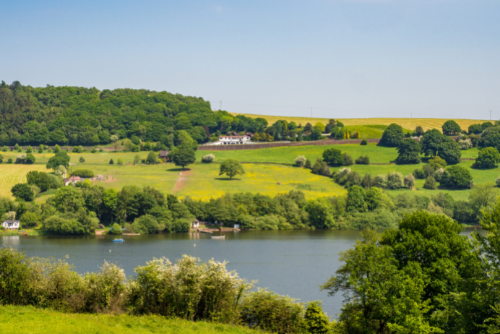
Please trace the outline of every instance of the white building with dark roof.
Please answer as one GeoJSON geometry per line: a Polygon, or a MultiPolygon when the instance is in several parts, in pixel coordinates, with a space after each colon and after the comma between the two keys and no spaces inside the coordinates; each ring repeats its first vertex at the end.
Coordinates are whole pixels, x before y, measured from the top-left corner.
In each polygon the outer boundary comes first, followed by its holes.
{"type": "Polygon", "coordinates": [[[19,229],[20,227],[20,221],[18,220],[5,220],[2,224],[2,228],[12,230],[19,229]]]}
{"type": "Polygon", "coordinates": [[[250,135],[236,136],[220,135],[219,138],[220,145],[225,145],[240,144],[244,144],[251,141],[251,137],[250,135]]]}

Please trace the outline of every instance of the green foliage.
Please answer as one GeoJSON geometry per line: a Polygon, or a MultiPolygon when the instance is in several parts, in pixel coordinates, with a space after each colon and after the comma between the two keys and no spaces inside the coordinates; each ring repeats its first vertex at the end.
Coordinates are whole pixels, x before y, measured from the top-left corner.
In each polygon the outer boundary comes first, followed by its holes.
{"type": "Polygon", "coordinates": [[[423,188],[431,190],[435,190],[437,188],[436,183],[436,181],[434,177],[432,176],[428,176],[425,181],[423,188]]]}
{"type": "Polygon", "coordinates": [[[447,188],[456,189],[464,189],[472,187],[472,177],[469,170],[459,165],[456,165],[446,168],[442,176],[441,180],[440,185],[447,188]]]}
{"type": "Polygon", "coordinates": [[[366,139],[363,139],[360,144],[361,145],[367,145],[368,143],[366,139]]]}
{"type": "Polygon", "coordinates": [[[170,157],[177,167],[178,166],[182,166],[183,170],[187,165],[194,163],[196,161],[195,152],[195,151],[189,143],[183,143],[179,146],[174,148],[169,154],[170,157]]]}
{"type": "Polygon", "coordinates": [[[421,148],[418,142],[411,138],[403,139],[398,147],[398,156],[396,160],[397,164],[416,164],[420,163],[421,159],[420,158],[421,148]]]}
{"type": "Polygon", "coordinates": [[[12,195],[17,198],[15,199],[20,199],[29,202],[34,200],[35,195],[32,190],[30,186],[26,183],[18,183],[11,188],[12,195]]]}
{"type": "Polygon", "coordinates": [[[327,291],[332,296],[341,291],[345,293],[344,305],[338,321],[352,333],[388,333],[395,328],[402,329],[411,329],[415,332],[422,333],[430,333],[435,332],[423,316],[429,309],[426,304],[421,302],[421,298],[424,293],[424,276],[419,265],[410,265],[403,270],[399,269],[397,261],[392,255],[391,247],[378,245],[378,236],[371,232],[365,232],[363,242],[357,242],[353,249],[343,252],[340,259],[345,263],[321,288],[327,291]]]}
{"type": "Polygon", "coordinates": [[[497,149],[497,150],[500,149],[500,126],[495,126],[497,127],[490,127],[485,129],[482,134],[479,142],[481,147],[493,147],[497,149]]]}
{"type": "Polygon", "coordinates": [[[473,124],[468,127],[468,134],[480,134],[483,130],[482,126],[479,124],[473,124]]]}
{"type": "Polygon", "coordinates": [[[336,166],[343,165],[344,163],[344,155],[343,155],[341,150],[335,148],[331,148],[324,151],[322,157],[323,155],[323,160],[332,166],[336,166]]]}
{"type": "Polygon", "coordinates": [[[117,235],[121,235],[122,234],[122,230],[120,225],[116,223],[115,222],[111,228],[110,227],[109,234],[117,235]]]}
{"type": "Polygon", "coordinates": [[[450,141],[443,141],[439,147],[438,154],[438,156],[445,160],[448,164],[456,164],[460,162],[461,155],[461,151],[460,147],[458,143],[452,140],[448,140],[450,141]]]}
{"type": "Polygon", "coordinates": [[[343,165],[346,166],[350,166],[354,164],[354,162],[351,156],[346,153],[344,153],[343,156],[343,165]]]}
{"type": "Polygon", "coordinates": [[[304,165],[304,169],[305,168],[311,169],[312,168],[311,163],[312,162],[308,159],[307,158],[304,165]]]}
{"type": "Polygon", "coordinates": [[[446,168],[447,164],[447,162],[439,156],[436,156],[428,160],[428,163],[433,169],[435,171],[441,168],[446,168]]]}
{"type": "Polygon", "coordinates": [[[114,164],[114,160],[112,159],[110,159],[109,164],[112,165],[114,164]]]}
{"type": "Polygon", "coordinates": [[[132,225],[132,229],[137,233],[144,234],[152,234],[157,233],[160,229],[158,222],[154,216],[147,214],[136,219],[132,225]]]}
{"type": "Polygon", "coordinates": [[[54,156],[49,159],[47,164],[46,165],[47,169],[54,169],[54,170],[59,166],[63,166],[68,169],[69,165],[70,158],[66,152],[57,152],[54,156]]]}
{"type": "Polygon", "coordinates": [[[354,211],[363,212],[367,211],[368,206],[366,200],[365,202],[366,196],[366,194],[365,189],[357,185],[355,185],[348,188],[347,203],[346,211],[354,211]]]}
{"type": "Polygon", "coordinates": [[[500,162],[500,154],[496,148],[492,147],[487,147],[482,149],[478,152],[478,156],[474,164],[474,167],[487,169],[488,168],[492,168],[496,167],[498,162],[500,162]]]}
{"type": "Polygon", "coordinates": [[[425,173],[423,169],[424,168],[418,168],[413,171],[413,176],[417,179],[424,179],[425,177],[425,173]]]}
{"type": "Polygon", "coordinates": [[[231,180],[234,176],[238,175],[242,175],[246,173],[243,167],[240,163],[240,162],[234,159],[228,159],[223,161],[220,167],[219,175],[227,175],[231,180]]]}
{"type": "Polygon", "coordinates": [[[459,134],[461,131],[461,129],[459,125],[453,120],[449,120],[445,122],[442,127],[443,133],[445,135],[451,136],[459,134]]]}
{"type": "Polygon", "coordinates": [[[39,187],[42,193],[43,192],[44,192],[51,188],[52,181],[48,174],[42,172],[34,171],[29,171],[26,176],[28,185],[35,185],[39,187]]]}
{"type": "Polygon", "coordinates": [[[311,225],[317,228],[328,229],[332,229],[335,225],[334,214],[334,209],[332,205],[327,201],[323,198],[319,198],[315,200],[309,201],[305,207],[305,211],[309,214],[311,225]]]}
{"type": "Polygon", "coordinates": [[[404,137],[403,130],[403,129],[400,125],[393,123],[388,126],[385,130],[382,136],[381,140],[379,144],[383,146],[392,147],[398,147],[401,143],[404,137]]]}
{"type": "Polygon", "coordinates": [[[157,154],[153,152],[149,152],[149,153],[146,159],[146,163],[151,164],[156,164],[157,162],[157,154]]]}
{"type": "Polygon", "coordinates": [[[421,148],[423,153],[427,156],[435,156],[439,150],[440,146],[443,141],[445,137],[440,131],[436,129],[432,129],[425,132],[423,136],[420,141],[421,148]]]}
{"type": "Polygon", "coordinates": [[[250,293],[243,299],[241,309],[241,317],[243,322],[251,324],[256,328],[267,332],[278,333],[302,333],[307,331],[307,322],[304,317],[305,311],[304,307],[302,303],[296,303],[295,300],[287,296],[280,296],[273,292],[263,289],[259,289],[258,291],[250,293]]]}
{"type": "Polygon", "coordinates": [[[77,169],[70,174],[73,176],[78,176],[84,178],[90,178],[94,177],[94,172],[90,170],[86,169],[77,169]]]}
{"type": "Polygon", "coordinates": [[[355,160],[356,164],[367,165],[371,164],[370,163],[370,160],[368,156],[360,156],[359,158],[355,160]]]}
{"type": "Polygon", "coordinates": [[[204,155],[201,160],[204,163],[212,163],[214,161],[215,157],[213,154],[207,154],[209,155],[204,155]]]}

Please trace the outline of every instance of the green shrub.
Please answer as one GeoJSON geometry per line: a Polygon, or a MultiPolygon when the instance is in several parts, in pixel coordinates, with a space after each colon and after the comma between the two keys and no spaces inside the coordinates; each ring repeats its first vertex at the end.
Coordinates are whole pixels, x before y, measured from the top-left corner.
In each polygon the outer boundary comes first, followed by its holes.
{"type": "Polygon", "coordinates": [[[301,167],[305,165],[305,163],[307,160],[304,155],[299,155],[294,161],[296,166],[301,167]]]}
{"type": "Polygon", "coordinates": [[[355,160],[356,164],[368,165],[370,164],[370,160],[368,156],[360,156],[359,158],[355,160]]]}
{"type": "Polygon", "coordinates": [[[122,229],[120,225],[116,223],[114,223],[110,229],[109,232],[109,234],[117,235],[121,235],[122,233],[122,229]]]}
{"type": "Polygon", "coordinates": [[[464,189],[472,187],[472,177],[469,170],[459,165],[455,165],[447,168],[443,173],[440,184],[441,186],[453,189],[464,189]]]}
{"type": "Polygon", "coordinates": [[[496,148],[492,147],[487,147],[482,149],[478,152],[478,156],[473,166],[476,168],[490,169],[496,167],[498,162],[500,162],[500,154],[496,148]]]}
{"type": "Polygon", "coordinates": [[[241,317],[243,322],[253,328],[259,329],[267,332],[278,333],[303,333],[307,331],[307,323],[305,319],[305,309],[303,303],[296,303],[295,300],[287,296],[281,296],[265,289],[260,289],[256,292],[249,293],[243,300],[241,307],[241,317]]]}
{"type": "Polygon", "coordinates": [[[213,154],[207,154],[209,155],[204,155],[201,160],[204,163],[212,163],[214,161],[215,157],[213,154]]]}
{"type": "Polygon", "coordinates": [[[251,286],[237,276],[228,272],[225,264],[211,260],[207,262],[202,262],[198,259],[184,255],[176,264],[172,264],[165,258],[152,260],[145,265],[135,269],[136,275],[130,283],[129,287],[127,304],[132,314],[156,314],[168,317],[173,317],[191,320],[207,320],[231,323],[237,322],[240,317],[238,304],[245,291],[251,286]]]}
{"type": "Polygon", "coordinates": [[[86,169],[77,169],[70,174],[73,176],[78,176],[84,178],[90,178],[94,177],[94,175],[93,171],[86,169]]]}
{"type": "Polygon", "coordinates": [[[329,165],[334,166],[343,165],[345,156],[343,155],[341,150],[334,148],[330,148],[326,150],[325,150],[322,155],[323,156],[323,160],[329,164],[329,165]]]}
{"type": "Polygon", "coordinates": [[[399,146],[403,139],[404,138],[403,129],[400,125],[393,123],[392,122],[384,131],[382,137],[378,145],[390,147],[395,147],[399,146]]]}
{"type": "Polygon", "coordinates": [[[354,164],[354,162],[351,156],[350,156],[346,153],[344,153],[343,156],[343,165],[345,166],[349,166],[354,164]]]}
{"type": "Polygon", "coordinates": [[[436,188],[436,181],[433,176],[428,176],[426,179],[423,187],[426,189],[435,190],[436,188]]]}
{"type": "Polygon", "coordinates": [[[308,333],[321,334],[326,334],[331,333],[331,325],[328,317],[322,310],[322,306],[320,301],[314,301],[307,304],[307,308],[305,314],[305,318],[307,325],[307,329],[308,333]]]}
{"type": "Polygon", "coordinates": [[[363,139],[360,144],[361,145],[367,145],[368,143],[366,139],[363,139]]]}

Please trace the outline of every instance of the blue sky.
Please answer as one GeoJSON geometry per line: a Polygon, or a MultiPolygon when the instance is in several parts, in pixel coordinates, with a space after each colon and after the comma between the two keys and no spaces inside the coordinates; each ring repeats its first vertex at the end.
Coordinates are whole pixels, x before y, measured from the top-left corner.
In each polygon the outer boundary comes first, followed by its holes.
{"type": "Polygon", "coordinates": [[[214,109],[218,109],[221,100],[223,109],[234,112],[276,115],[309,116],[312,108],[314,117],[431,117],[488,119],[490,109],[494,119],[500,119],[500,0],[349,0],[155,1],[10,1],[0,0],[0,20],[3,32],[0,42],[0,79],[9,83],[15,80],[34,86],[63,85],[105,88],[143,88],[204,97],[211,102],[214,109]]]}

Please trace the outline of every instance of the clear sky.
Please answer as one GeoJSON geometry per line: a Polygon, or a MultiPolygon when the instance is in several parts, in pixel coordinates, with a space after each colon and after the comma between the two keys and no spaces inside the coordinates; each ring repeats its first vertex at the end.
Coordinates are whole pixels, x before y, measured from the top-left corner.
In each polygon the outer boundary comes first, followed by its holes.
{"type": "Polygon", "coordinates": [[[0,42],[0,79],[9,83],[17,79],[23,84],[32,86],[63,85],[105,88],[143,88],[204,97],[211,102],[213,109],[218,109],[221,100],[223,109],[233,112],[276,115],[309,116],[312,110],[315,117],[425,117],[488,119],[490,109],[494,119],[500,119],[500,0],[346,0],[152,1],[103,0],[71,1],[12,1],[0,0],[0,21],[3,27],[0,42]]]}

